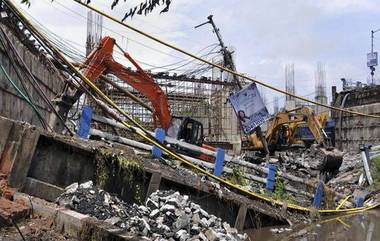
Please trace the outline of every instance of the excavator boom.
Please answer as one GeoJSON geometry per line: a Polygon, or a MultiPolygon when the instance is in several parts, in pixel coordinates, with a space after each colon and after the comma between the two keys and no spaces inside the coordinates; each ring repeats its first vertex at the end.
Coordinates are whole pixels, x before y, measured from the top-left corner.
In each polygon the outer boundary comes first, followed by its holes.
{"type": "Polygon", "coordinates": [[[116,76],[120,79],[124,81],[149,99],[152,104],[154,110],[153,117],[154,124],[157,125],[157,119],[159,122],[161,127],[166,130],[170,127],[171,115],[167,96],[153,78],[146,73],[127,52],[124,51],[120,48],[126,58],[133,64],[137,71],[132,71],[117,62],[113,58],[114,47],[117,46],[115,39],[108,37],[104,37],[101,41],[98,47],[93,50],[82,65],[84,75],[94,83],[101,75],[110,73],[116,76]]]}

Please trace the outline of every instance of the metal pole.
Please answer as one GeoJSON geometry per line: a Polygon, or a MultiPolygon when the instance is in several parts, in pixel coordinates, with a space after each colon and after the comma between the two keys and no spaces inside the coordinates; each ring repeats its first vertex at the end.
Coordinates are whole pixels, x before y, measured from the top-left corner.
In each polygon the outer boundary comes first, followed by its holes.
{"type": "MultiPolygon", "coordinates": [[[[373,47],[374,34],[379,31],[380,31],[380,29],[376,29],[378,30],[371,30],[371,54],[373,57],[373,51],[374,45],[373,47]]],[[[375,69],[372,65],[370,68],[371,69],[371,73],[372,85],[374,84],[374,73],[375,69]]]]}
{"type": "MultiPolygon", "coordinates": [[[[375,31],[371,30],[371,56],[373,56],[373,46],[374,32],[375,31]]],[[[374,70],[375,69],[371,68],[371,78],[372,82],[371,80],[372,86],[374,83],[374,70]]]]}
{"type": "MultiPolygon", "coordinates": [[[[224,66],[234,71],[236,71],[236,67],[233,61],[232,57],[232,53],[228,50],[223,41],[219,28],[218,28],[213,20],[213,15],[211,15],[207,17],[208,19],[208,21],[194,27],[197,28],[206,24],[211,24],[220,44],[223,55],[224,61],[224,66]]],[[[238,76],[234,75],[233,74],[233,79],[238,88],[238,89],[242,89],[241,83],[240,82],[238,76]]]]}
{"type": "Polygon", "coordinates": [[[371,54],[373,54],[373,46],[374,32],[375,31],[371,30],[371,54]]]}
{"type": "MultiPolygon", "coordinates": [[[[215,33],[217,37],[223,53],[224,63],[224,67],[225,67],[234,71],[236,71],[236,67],[232,57],[232,53],[228,50],[223,41],[220,32],[215,23],[213,20],[213,15],[209,15],[211,16],[208,16],[208,21],[194,27],[197,28],[206,24],[211,24],[215,33]]],[[[269,152],[268,144],[265,137],[262,132],[260,126],[258,126],[255,130],[257,135],[263,144],[264,151],[268,156],[269,152]]],[[[236,85],[238,90],[242,90],[242,86],[237,75],[233,75],[233,79],[236,85]]]]}
{"type": "Polygon", "coordinates": [[[361,152],[362,160],[364,168],[368,183],[371,186],[373,183],[373,181],[370,170],[369,163],[370,160],[367,159],[367,155],[366,153],[370,147],[371,146],[365,145],[360,145],[360,147],[359,147],[361,152]]]}

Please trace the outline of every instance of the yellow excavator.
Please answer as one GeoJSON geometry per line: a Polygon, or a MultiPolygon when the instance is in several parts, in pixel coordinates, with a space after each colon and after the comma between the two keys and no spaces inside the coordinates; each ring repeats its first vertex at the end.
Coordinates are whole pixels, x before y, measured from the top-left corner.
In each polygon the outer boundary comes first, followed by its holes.
{"type": "MultiPolygon", "coordinates": [[[[299,127],[303,126],[307,126],[312,134],[317,145],[318,152],[322,154],[324,157],[323,165],[321,167],[322,171],[333,171],[339,169],[343,158],[343,153],[338,150],[331,145],[331,142],[324,129],[327,122],[327,113],[323,112],[318,115],[315,114],[312,108],[305,106],[290,111],[280,112],[273,117],[268,125],[265,137],[267,142],[269,151],[272,153],[277,150],[281,150],[285,147],[300,146],[298,145],[308,146],[308,144],[297,135],[299,127]]],[[[266,152],[262,142],[254,132],[249,137],[250,146],[246,149],[266,152]]]]}

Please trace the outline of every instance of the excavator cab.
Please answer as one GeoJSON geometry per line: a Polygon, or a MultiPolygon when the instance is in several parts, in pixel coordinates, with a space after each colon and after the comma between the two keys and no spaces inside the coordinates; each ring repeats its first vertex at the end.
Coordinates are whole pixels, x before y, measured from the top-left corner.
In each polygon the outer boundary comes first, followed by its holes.
{"type": "Polygon", "coordinates": [[[173,117],[171,121],[171,124],[167,132],[168,136],[169,136],[176,139],[185,141],[185,142],[199,146],[202,146],[203,142],[203,127],[202,123],[193,119],[189,117],[173,117]]]}

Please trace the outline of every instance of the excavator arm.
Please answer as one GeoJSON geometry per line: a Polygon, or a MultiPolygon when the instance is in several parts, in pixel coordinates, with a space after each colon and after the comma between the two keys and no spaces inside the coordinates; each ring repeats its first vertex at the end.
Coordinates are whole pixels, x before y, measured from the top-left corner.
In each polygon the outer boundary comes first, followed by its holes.
{"type": "Polygon", "coordinates": [[[323,122],[324,117],[319,118],[315,115],[314,111],[309,107],[302,107],[301,111],[304,116],[305,121],[307,125],[312,133],[316,142],[322,146],[326,147],[329,146],[327,142],[328,138],[327,134],[326,134],[320,121],[320,118],[323,122]]]}
{"type": "Polygon", "coordinates": [[[81,67],[83,68],[83,73],[87,78],[93,82],[95,82],[101,75],[111,73],[131,86],[149,99],[152,104],[154,110],[153,115],[153,120],[156,127],[158,119],[161,127],[166,130],[169,128],[171,117],[167,96],[153,78],[146,73],[127,52],[123,51],[116,43],[115,39],[108,37],[104,37],[101,41],[98,48],[95,48],[89,55],[81,67]],[[123,53],[123,54],[133,65],[137,71],[135,72],[130,70],[114,60],[113,55],[114,48],[116,45],[123,53]]]}

